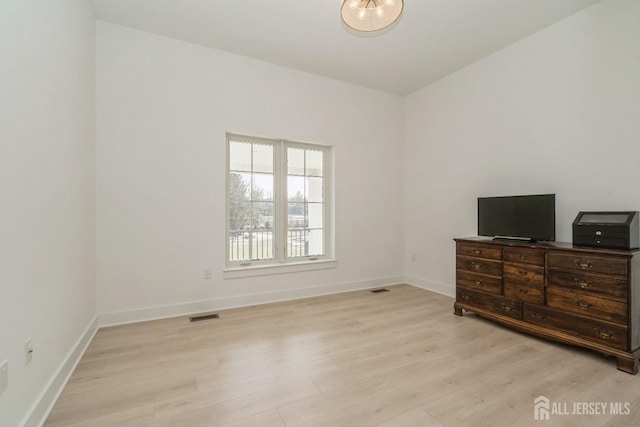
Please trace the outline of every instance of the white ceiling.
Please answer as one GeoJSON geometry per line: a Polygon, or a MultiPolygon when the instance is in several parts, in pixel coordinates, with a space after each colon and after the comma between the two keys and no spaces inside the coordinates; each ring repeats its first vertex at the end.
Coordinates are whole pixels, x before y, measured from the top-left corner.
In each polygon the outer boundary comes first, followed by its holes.
{"type": "Polygon", "coordinates": [[[600,0],[406,0],[403,16],[391,30],[376,36],[361,36],[347,30],[340,20],[340,0],[92,0],[97,19],[249,57],[399,95],[406,95],[582,9],[600,0]]]}

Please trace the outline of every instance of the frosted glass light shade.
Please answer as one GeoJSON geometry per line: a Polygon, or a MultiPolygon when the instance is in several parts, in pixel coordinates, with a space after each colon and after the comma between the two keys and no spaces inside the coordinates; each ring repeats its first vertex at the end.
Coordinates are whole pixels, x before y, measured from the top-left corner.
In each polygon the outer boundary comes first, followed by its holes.
{"type": "Polygon", "coordinates": [[[403,0],[343,0],[341,8],[341,15],[342,19],[347,26],[357,31],[368,32],[377,31],[387,27],[395,22],[399,17],[403,10],[403,0]]]}

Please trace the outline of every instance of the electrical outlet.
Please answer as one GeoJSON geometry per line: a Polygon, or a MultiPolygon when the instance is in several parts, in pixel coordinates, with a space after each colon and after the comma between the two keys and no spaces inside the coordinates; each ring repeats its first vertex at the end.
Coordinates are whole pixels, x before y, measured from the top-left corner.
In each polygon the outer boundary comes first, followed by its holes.
{"type": "Polygon", "coordinates": [[[205,268],[203,271],[203,275],[204,279],[211,279],[212,277],[212,269],[210,268],[205,268]]]}
{"type": "Polygon", "coordinates": [[[33,349],[32,338],[28,338],[25,342],[24,344],[25,358],[25,365],[28,365],[31,361],[33,357],[33,349]]]}
{"type": "Polygon", "coordinates": [[[7,389],[8,385],[8,360],[5,360],[0,363],[0,394],[4,392],[7,389]]]}

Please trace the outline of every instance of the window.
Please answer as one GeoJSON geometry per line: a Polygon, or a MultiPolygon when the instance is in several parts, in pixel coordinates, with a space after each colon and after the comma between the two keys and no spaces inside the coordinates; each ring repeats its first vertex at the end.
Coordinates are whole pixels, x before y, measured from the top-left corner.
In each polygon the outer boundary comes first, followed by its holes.
{"type": "Polygon", "coordinates": [[[257,138],[228,134],[227,139],[227,266],[240,268],[320,261],[331,257],[329,180],[330,172],[330,147],[319,145],[257,138]]]}

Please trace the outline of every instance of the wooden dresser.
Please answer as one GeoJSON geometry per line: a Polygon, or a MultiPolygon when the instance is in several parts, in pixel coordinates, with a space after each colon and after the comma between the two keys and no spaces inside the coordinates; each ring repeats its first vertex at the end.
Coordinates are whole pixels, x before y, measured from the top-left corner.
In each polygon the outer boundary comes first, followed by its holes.
{"type": "Polygon", "coordinates": [[[616,358],[618,369],[633,374],[637,373],[640,354],[640,252],[577,247],[567,243],[556,242],[543,244],[493,240],[486,238],[460,238],[456,240],[456,301],[454,305],[455,314],[462,315],[463,309],[521,331],[562,342],[592,349],[616,358]]]}

